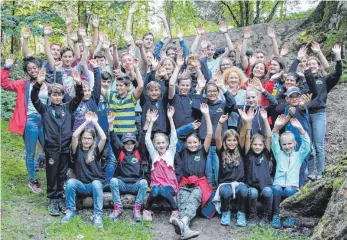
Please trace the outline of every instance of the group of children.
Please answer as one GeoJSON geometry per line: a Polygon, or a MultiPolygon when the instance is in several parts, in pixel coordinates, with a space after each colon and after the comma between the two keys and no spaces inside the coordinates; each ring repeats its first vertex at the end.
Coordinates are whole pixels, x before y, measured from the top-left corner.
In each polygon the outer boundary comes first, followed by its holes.
{"type": "MultiPolygon", "coordinates": [[[[48,42],[53,29],[48,23],[44,27],[45,52],[48,60],[36,59],[29,54],[28,43],[31,29],[25,28],[23,35],[24,71],[30,80],[9,81],[8,76],[14,61],[13,57],[8,58],[1,72],[1,88],[17,92],[16,108],[9,125],[9,131],[23,135],[26,154],[25,161],[30,178],[29,187],[36,193],[43,192],[35,176],[35,152],[38,139],[44,149],[46,166],[48,209],[50,214],[56,216],[63,212],[62,223],[69,222],[76,214],[76,194],[92,194],[94,202],[93,224],[97,227],[103,227],[103,193],[107,188],[111,191],[114,204],[111,220],[118,221],[123,211],[121,194],[127,193],[136,194],[133,216],[135,221],[152,221],[152,205],[159,199],[167,201],[171,209],[170,221],[181,240],[198,236],[200,232],[190,229],[189,225],[200,207],[203,215],[211,219],[216,211],[221,214],[221,225],[231,225],[231,201],[237,199],[236,227],[255,226],[257,222],[257,200],[262,198],[264,209],[259,225],[270,223],[275,228],[281,228],[280,207],[281,199],[295,194],[307,179],[313,180],[321,178],[324,170],[324,139],[326,127],[326,106],[327,94],[337,83],[342,73],[341,46],[336,44],[333,49],[336,60],[335,70],[329,74],[324,71],[330,66],[320,50],[318,43],[312,42],[310,49],[318,54],[319,58],[306,55],[308,46],[301,48],[289,71],[282,57],[289,52],[287,46],[278,51],[274,28],[268,27],[268,34],[272,42],[274,56],[267,62],[265,53],[260,49],[255,50],[251,56],[247,56],[247,45],[252,33],[251,28],[246,28],[242,45],[231,42],[226,24],[221,22],[220,29],[229,47],[216,49],[214,45],[205,38],[203,26],[199,25],[196,38],[189,49],[183,38],[183,31],[179,31],[180,49],[170,42],[171,38],[165,16],[160,15],[164,24],[164,38],[154,46],[154,35],[146,32],[142,40],[134,41],[130,33],[133,15],[137,7],[134,2],[130,7],[125,37],[129,48],[118,57],[117,40],[110,42],[105,34],[98,31],[99,20],[95,15],[89,20],[93,30],[93,39],[88,37],[84,28],[73,31],[71,17],[67,16],[68,47],[63,48],[58,44],[48,42]],[[315,161],[312,146],[316,151],[317,174],[315,174],[315,161]],[[149,190],[149,194],[145,203],[145,196],[149,190]],[[276,171],[273,178],[272,167],[276,171]]],[[[295,225],[295,218],[287,218],[282,225],[289,228],[295,225]]]]}

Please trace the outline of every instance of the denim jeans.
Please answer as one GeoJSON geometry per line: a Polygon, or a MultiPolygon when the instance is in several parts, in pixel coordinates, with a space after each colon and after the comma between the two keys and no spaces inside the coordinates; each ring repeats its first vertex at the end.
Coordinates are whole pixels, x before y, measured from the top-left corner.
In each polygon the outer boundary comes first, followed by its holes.
{"type": "Polygon", "coordinates": [[[42,125],[41,118],[40,114],[36,113],[34,113],[27,116],[27,119],[24,134],[23,136],[25,145],[25,151],[26,155],[25,157],[26,167],[28,172],[31,179],[35,179],[35,160],[34,158],[35,156],[37,140],[39,140],[43,148],[44,146],[44,137],[42,125]]]}
{"type": "MultiPolygon", "coordinates": [[[[246,185],[242,183],[241,183],[236,187],[235,191],[238,201],[238,210],[243,213],[245,213],[248,193],[248,189],[246,185]]],[[[221,199],[221,212],[225,212],[229,210],[229,203],[233,196],[232,187],[228,184],[229,185],[224,185],[220,187],[219,191],[221,199]]]]}
{"type": "Polygon", "coordinates": [[[147,205],[145,209],[150,210],[155,200],[159,197],[161,197],[168,201],[172,210],[177,210],[178,208],[177,202],[176,201],[174,197],[175,193],[174,188],[171,186],[160,187],[158,186],[152,186],[150,194],[147,200],[147,205]]]}
{"type": "Polygon", "coordinates": [[[112,178],[110,182],[110,187],[112,194],[114,204],[118,204],[121,205],[120,192],[136,194],[137,192],[137,198],[136,196],[135,204],[143,204],[144,199],[148,185],[147,181],[144,179],[139,180],[135,183],[131,184],[126,183],[121,180],[117,178],[112,178]]]}
{"type": "Polygon", "coordinates": [[[307,171],[306,172],[307,168],[308,162],[311,155],[311,151],[305,158],[305,159],[302,164],[300,168],[299,179],[299,187],[303,186],[305,184],[307,171]]]}
{"type": "MultiPolygon", "coordinates": [[[[263,199],[264,208],[264,212],[268,214],[269,215],[271,215],[273,198],[273,193],[271,187],[266,187],[261,191],[260,195],[263,199]]],[[[258,197],[258,190],[255,188],[248,188],[248,196],[249,208],[249,212],[252,214],[256,214],[256,204],[258,197]]]]}
{"type": "MultiPolygon", "coordinates": [[[[325,155],[324,152],[324,140],[326,132],[326,112],[318,112],[320,113],[310,114],[310,119],[312,138],[313,145],[315,149],[316,157],[317,171],[317,175],[322,175],[324,168],[325,155]]],[[[311,154],[310,160],[308,163],[308,169],[309,175],[314,175],[314,171],[315,163],[314,159],[313,150],[311,154]]]]}
{"type": "Polygon", "coordinates": [[[219,160],[218,156],[216,152],[216,146],[210,146],[209,152],[207,157],[206,166],[206,176],[209,184],[212,188],[216,188],[218,186],[218,182],[219,164],[219,160]]]}
{"type": "Polygon", "coordinates": [[[114,176],[117,165],[117,163],[118,163],[114,154],[111,146],[110,137],[108,137],[107,145],[108,157],[108,162],[106,167],[105,174],[106,183],[110,183],[109,182],[114,176]]]}
{"type": "Polygon", "coordinates": [[[280,213],[280,204],[282,197],[284,198],[289,197],[295,194],[298,190],[298,188],[294,187],[282,187],[278,185],[274,185],[272,186],[273,196],[273,215],[279,215],[280,213]]]}
{"type": "Polygon", "coordinates": [[[91,183],[85,184],[80,181],[77,179],[70,179],[67,181],[65,193],[66,195],[66,205],[67,209],[69,209],[73,211],[76,211],[76,205],[75,201],[76,197],[76,192],[83,193],[87,194],[92,192],[93,194],[94,208],[94,215],[98,215],[100,216],[102,215],[103,207],[103,183],[99,180],[95,180],[91,183]]]}

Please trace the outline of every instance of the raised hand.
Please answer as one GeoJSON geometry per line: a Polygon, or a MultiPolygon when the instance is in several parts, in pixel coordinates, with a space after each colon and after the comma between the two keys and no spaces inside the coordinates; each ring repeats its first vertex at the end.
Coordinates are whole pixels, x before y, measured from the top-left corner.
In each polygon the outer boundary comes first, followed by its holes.
{"type": "Polygon", "coordinates": [[[176,61],[177,67],[181,68],[182,67],[184,63],[184,59],[182,55],[177,55],[177,60],[176,61]]]}
{"type": "Polygon", "coordinates": [[[167,31],[164,30],[163,33],[163,39],[165,39],[169,37],[169,33],[168,35],[167,31]]]}
{"type": "Polygon", "coordinates": [[[90,22],[89,22],[92,26],[94,28],[98,28],[99,24],[99,17],[96,15],[91,15],[90,20],[90,22]]]}
{"type": "Polygon", "coordinates": [[[99,32],[98,36],[99,42],[103,43],[101,42],[103,42],[106,35],[104,32],[99,32]]]}
{"type": "Polygon", "coordinates": [[[78,42],[78,38],[77,31],[72,31],[69,35],[68,33],[68,37],[74,42],[78,42]]]}
{"type": "Polygon", "coordinates": [[[203,26],[200,22],[197,29],[197,34],[200,35],[202,35],[205,31],[203,26]]]}
{"type": "Polygon", "coordinates": [[[229,115],[227,114],[223,115],[222,114],[219,120],[219,123],[224,124],[228,119],[229,115]]]}
{"type": "Polygon", "coordinates": [[[299,105],[301,109],[304,109],[311,100],[312,98],[312,93],[310,94],[302,94],[300,98],[300,102],[299,105]]]}
{"type": "Polygon", "coordinates": [[[13,66],[14,62],[14,57],[11,53],[7,58],[5,62],[5,67],[7,68],[11,68],[13,66]]]}
{"type": "Polygon", "coordinates": [[[251,86],[261,92],[264,92],[265,90],[262,85],[261,81],[257,78],[254,78],[249,81],[249,86],[251,86]]]}
{"type": "Polygon", "coordinates": [[[92,42],[90,38],[88,37],[84,39],[84,45],[87,49],[88,48],[91,46],[92,42]]]}
{"type": "Polygon", "coordinates": [[[283,114],[282,114],[278,116],[274,124],[274,126],[275,128],[279,129],[283,128],[286,123],[286,116],[283,114]]]}
{"type": "Polygon", "coordinates": [[[249,60],[251,66],[253,66],[257,61],[257,57],[256,53],[254,53],[249,60]]]}
{"type": "Polygon", "coordinates": [[[209,106],[205,103],[201,103],[200,108],[201,113],[204,115],[208,115],[209,113],[209,106]]]}
{"type": "Polygon", "coordinates": [[[45,69],[44,67],[40,69],[38,76],[36,80],[39,84],[43,84],[41,83],[45,82],[46,74],[46,67],[45,69]]]}
{"type": "Polygon", "coordinates": [[[89,62],[90,66],[91,64],[93,68],[97,68],[98,66],[98,64],[96,59],[90,59],[89,62]]]}
{"type": "Polygon", "coordinates": [[[268,115],[266,110],[264,108],[260,108],[259,111],[261,116],[264,121],[267,120],[268,115]]]}
{"type": "Polygon", "coordinates": [[[129,48],[129,54],[133,56],[134,58],[136,55],[136,47],[133,45],[132,44],[129,48]]]}
{"type": "Polygon", "coordinates": [[[78,30],[78,34],[81,38],[85,38],[86,36],[86,28],[83,26],[81,24],[78,30]]]}
{"type": "Polygon", "coordinates": [[[134,59],[133,65],[134,69],[138,68],[139,64],[139,59],[135,58],[134,59]]]}
{"type": "Polygon", "coordinates": [[[300,62],[302,58],[306,56],[307,50],[308,50],[306,46],[302,46],[304,47],[301,47],[297,55],[297,58],[300,62]]]}
{"type": "Polygon", "coordinates": [[[246,29],[245,27],[244,34],[244,39],[249,39],[252,35],[252,29],[248,27],[246,29]]]}
{"type": "Polygon", "coordinates": [[[129,10],[129,14],[132,15],[136,12],[137,5],[137,1],[131,1],[130,9],[129,10]]]}
{"type": "Polygon", "coordinates": [[[221,89],[225,87],[224,80],[224,79],[222,75],[218,75],[216,80],[215,83],[218,88],[221,89]]]}
{"type": "Polygon", "coordinates": [[[196,119],[195,121],[191,123],[193,126],[195,131],[197,129],[201,126],[201,122],[198,122],[196,119]]]}
{"type": "Polygon", "coordinates": [[[67,26],[72,24],[73,18],[73,14],[70,12],[68,12],[65,17],[65,23],[67,26]]]}
{"type": "Polygon", "coordinates": [[[227,33],[228,29],[228,27],[224,21],[220,21],[219,26],[220,31],[223,33],[227,33]]]}
{"type": "Polygon", "coordinates": [[[341,60],[341,45],[339,44],[335,44],[333,48],[332,49],[333,53],[334,52],[336,59],[337,60],[341,60]]]}
{"type": "Polygon", "coordinates": [[[177,32],[177,37],[180,39],[182,39],[184,35],[184,33],[183,29],[179,29],[178,34],[177,32]]]}
{"type": "Polygon", "coordinates": [[[203,75],[199,75],[197,79],[197,91],[200,91],[201,92],[203,88],[204,88],[206,84],[206,80],[203,75]]]}
{"type": "Polygon", "coordinates": [[[127,44],[131,44],[131,43],[133,39],[131,35],[124,35],[124,40],[125,40],[127,44]]]}
{"type": "Polygon", "coordinates": [[[178,48],[176,51],[177,56],[178,55],[183,56],[183,49],[182,48],[178,48]]]}
{"type": "Polygon", "coordinates": [[[22,35],[24,39],[26,39],[30,38],[31,34],[31,32],[30,27],[26,26],[25,26],[23,30],[23,34],[22,35]]]}
{"type": "Polygon", "coordinates": [[[115,69],[114,68],[113,73],[116,78],[121,77],[122,73],[120,69],[115,69]]]}
{"type": "Polygon", "coordinates": [[[117,38],[114,38],[112,41],[111,45],[113,48],[117,48],[118,46],[118,42],[117,38]]]}
{"type": "Polygon", "coordinates": [[[274,80],[278,79],[282,79],[281,78],[284,72],[284,70],[282,70],[282,71],[273,75],[272,75],[270,79],[274,80]]]}
{"type": "Polygon", "coordinates": [[[98,123],[98,117],[96,113],[94,112],[92,112],[92,117],[91,121],[92,121],[94,125],[98,123]]]}
{"type": "Polygon", "coordinates": [[[80,85],[82,80],[81,79],[81,78],[77,70],[78,69],[72,68],[72,74],[73,78],[76,83],[76,84],[80,85]]]}
{"type": "Polygon", "coordinates": [[[151,63],[151,66],[153,70],[156,69],[159,63],[159,61],[158,60],[154,58],[151,63]]]}
{"type": "Polygon", "coordinates": [[[222,76],[220,69],[215,69],[212,74],[212,81],[213,79],[216,83],[220,77],[221,79],[221,74],[222,76]]]}
{"type": "Polygon", "coordinates": [[[47,36],[51,36],[52,34],[52,27],[50,23],[45,23],[44,26],[44,35],[47,36]]]}
{"type": "Polygon", "coordinates": [[[254,118],[254,108],[252,107],[250,107],[247,112],[247,120],[250,124],[253,120],[254,118]]]}
{"type": "Polygon", "coordinates": [[[273,27],[272,26],[268,26],[267,30],[268,36],[272,39],[276,38],[275,37],[275,31],[273,27]]]}
{"type": "Polygon", "coordinates": [[[160,59],[166,58],[167,56],[165,52],[166,51],[161,51],[160,55],[160,59]]]}
{"type": "Polygon", "coordinates": [[[113,124],[113,123],[115,119],[115,112],[108,112],[108,117],[107,115],[108,122],[109,124],[113,124]]]}
{"type": "Polygon", "coordinates": [[[104,47],[104,50],[109,50],[110,48],[110,42],[107,36],[106,37],[105,35],[104,40],[102,44],[103,49],[104,47]]]}
{"type": "Polygon", "coordinates": [[[234,42],[233,44],[234,48],[238,50],[240,52],[241,52],[242,46],[243,45],[238,42],[234,42]]]}
{"type": "Polygon", "coordinates": [[[318,42],[314,41],[315,42],[312,42],[311,46],[311,50],[316,53],[320,52],[321,51],[320,46],[318,42]]]}
{"type": "Polygon", "coordinates": [[[241,109],[238,109],[238,112],[240,116],[244,123],[246,123],[248,119],[247,113],[241,109]]]}
{"type": "Polygon", "coordinates": [[[156,110],[151,110],[148,115],[149,121],[153,123],[154,122],[157,120],[158,116],[158,110],[154,109],[156,110]]]}
{"type": "Polygon", "coordinates": [[[169,119],[173,118],[173,116],[175,112],[175,110],[173,106],[169,106],[171,107],[168,107],[167,111],[167,115],[169,119]]]}
{"type": "Polygon", "coordinates": [[[139,48],[141,49],[142,47],[143,41],[141,40],[136,40],[135,45],[139,48]]]}
{"type": "Polygon", "coordinates": [[[281,49],[280,53],[280,57],[281,55],[282,57],[288,54],[289,52],[289,46],[288,45],[284,45],[281,49]]]}
{"type": "Polygon", "coordinates": [[[207,40],[205,36],[201,36],[200,41],[201,39],[201,47],[202,49],[206,49],[208,45],[208,44],[207,40]]]}
{"type": "MultiPolygon", "coordinates": [[[[85,114],[86,123],[87,122],[89,122],[87,123],[92,122],[93,116],[93,112],[89,111],[85,114]]],[[[108,119],[109,121],[109,116],[108,119]]],[[[113,120],[112,121],[113,123],[113,120]]]]}
{"type": "Polygon", "coordinates": [[[300,130],[301,129],[303,129],[302,125],[296,118],[292,118],[291,120],[290,118],[290,124],[291,122],[292,126],[300,130]]]}
{"type": "Polygon", "coordinates": [[[294,116],[296,112],[296,108],[294,107],[290,107],[288,111],[288,115],[291,117],[293,117],[294,116]]]}

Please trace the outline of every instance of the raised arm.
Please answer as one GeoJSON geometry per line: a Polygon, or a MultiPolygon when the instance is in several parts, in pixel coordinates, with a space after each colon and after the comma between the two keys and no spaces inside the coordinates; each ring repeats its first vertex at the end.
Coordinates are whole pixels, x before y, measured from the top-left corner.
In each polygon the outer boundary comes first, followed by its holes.
{"type": "Polygon", "coordinates": [[[107,139],[106,135],[101,127],[98,122],[98,117],[96,113],[92,113],[92,118],[91,120],[95,127],[98,133],[98,135],[100,139],[98,144],[99,152],[102,152],[104,148],[107,139]]]}
{"type": "Polygon", "coordinates": [[[54,69],[55,63],[55,61],[51,53],[49,41],[49,37],[52,33],[52,26],[48,23],[47,22],[44,26],[44,46],[45,52],[49,65],[51,69],[54,69]]]}
{"type": "Polygon", "coordinates": [[[162,47],[162,49],[165,49],[168,44],[171,40],[171,35],[169,26],[165,16],[163,12],[160,12],[158,16],[162,21],[163,23],[164,28],[163,35],[163,43],[164,43],[162,47]]]}
{"type": "Polygon", "coordinates": [[[145,143],[148,151],[151,157],[155,152],[156,151],[153,144],[151,140],[151,135],[154,122],[157,120],[158,116],[158,110],[154,110],[147,113],[148,115],[149,123],[147,131],[145,137],[145,143]]]}
{"type": "Polygon", "coordinates": [[[189,54],[189,48],[185,42],[183,38],[184,34],[184,33],[183,29],[180,29],[177,34],[178,39],[179,37],[180,45],[181,49],[182,47],[183,55],[184,60],[189,54]]]}
{"type": "Polygon", "coordinates": [[[93,97],[97,105],[99,104],[100,97],[101,93],[101,75],[100,70],[98,66],[97,61],[94,59],[92,59],[88,62],[93,66],[94,78],[94,84],[92,92],[93,97]]]}
{"type": "Polygon", "coordinates": [[[110,49],[110,42],[107,36],[106,37],[105,35],[104,40],[102,44],[102,46],[106,54],[106,57],[109,64],[111,67],[113,64],[113,59],[110,49]]]}
{"type": "Polygon", "coordinates": [[[126,27],[125,31],[124,36],[126,40],[128,45],[133,44],[133,40],[131,36],[132,34],[132,28],[133,18],[136,10],[137,4],[137,2],[133,0],[132,0],[130,4],[129,12],[127,20],[126,27]]]}
{"type": "Polygon", "coordinates": [[[144,84],[141,73],[140,72],[138,65],[138,60],[135,60],[134,65],[134,67],[136,75],[137,86],[133,93],[135,98],[138,99],[139,99],[142,93],[144,86],[144,84]]]}
{"type": "Polygon", "coordinates": [[[278,56],[280,55],[278,46],[277,42],[274,28],[272,26],[268,26],[267,33],[268,31],[268,36],[271,38],[272,44],[273,55],[278,56]]]}
{"type": "Polygon", "coordinates": [[[176,63],[177,63],[173,73],[169,81],[169,86],[168,99],[173,99],[173,98],[175,94],[176,87],[176,83],[178,76],[180,70],[184,63],[184,60],[182,56],[181,55],[177,55],[177,59],[176,63]]]}
{"type": "Polygon", "coordinates": [[[98,32],[99,22],[99,17],[96,15],[91,15],[89,24],[92,25],[93,31],[92,44],[94,49],[96,49],[97,45],[98,45],[98,38],[99,30],[98,32]]]}
{"type": "Polygon", "coordinates": [[[31,32],[29,27],[27,26],[25,27],[24,27],[22,35],[23,39],[22,52],[24,58],[28,56],[30,53],[29,54],[28,39],[30,38],[31,32]]]}
{"type": "Polygon", "coordinates": [[[343,68],[342,69],[341,52],[341,46],[338,44],[336,44],[332,49],[335,55],[336,63],[334,72],[328,75],[326,82],[328,92],[337,84],[341,77],[343,68]]]}
{"type": "Polygon", "coordinates": [[[326,58],[322,52],[320,47],[319,43],[314,41],[311,46],[311,50],[317,54],[320,61],[321,62],[324,69],[328,69],[329,68],[329,64],[326,58]]]}
{"type": "Polygon", "coordinates": [[[221,58],[228,56],[229,56],[230,51],[234,49],[233,45],[230,38],[228,34],[228,29],[227,24],[223,21],[221,21],[219,25],[220,30],[223,34],[226,40],[228,49],[226,50],[225,51],[223,55],[222,54],[221,58]]]}
{"type": "Polygon", "coordinates": [[[208,152],[212,141],[213,129],[211,120],[209,112],[209,107],[206,103],[202,103],[200,107],[201,112],[204,116],[206,121],[206,126],[207,132],[206,130],[206,135],[204,143],[204,148],[206,152],[208,152]]]}
{"type": "Polygon", "coordinates": [[[197,51],[200,39],[203,33],[205,32],[202,24],[199,24],[197,30],[197,34],[191,46],[190,52],[193,53],[197,53],[197,51]]]}
{"type": "Polygon", "coordinates": [[[246,56],[247,48],[249,40],[250,39],[252,35],[252,31],[251,28],[245,28],[244,33],[244,37],[240,53],[240,56],[242,69],[246,71],[248,67],[248,57],[246,56]]]}
{"type": "Polygon", "coordinates": [[[45,68],[41,68],[35,84],[34,85],[31,91],[31,99],[32,103],[37,111],[42,115],[43,114],[45,110],[45,106],[41,101],[39,98],[39,94],[41,87],[45,80],[46,73],[46,69],[45,68]]]}
{"type": "Polygon", "coordinates": [[[4,89],[11,91],[15,91],[22,86],[22,81],[26,81],[25,80],[19,81],[9,81],[9,79],[8,77],[12,68],[14,61],[13,55],[9,55],[6,60],[5,63],[5,69],[1,69],[1,74],[0,72],[1,78],[1,87],[4,89]]]}
{"type": "Polygon", "coordinates": [[[118,69],[120,69],[120,63],[118,53],[118,42],[116,38],[112,41],[112,44],[111,44],[113,48],[113,65],[111,65],[113,69],[113,70],[118,69]]]}
{"type": "Polygon", "coordinates": [[[271,150],[271,129],[268,121],[267,120],[268,115],[266,110],[262,108],[259,109],[261,117],[263,120],[266,132],[266,147],[270,152],[271,150]]]}
{"type": "Polygon", "coordinates": [[[85,120],[75,131],[72,136],[71,146],[73,155],[76,151],[77,147],[79,143],[79,139],[80,135],[85,128],[92,120],[92,118],[93,112],[89,111],[85,114],[85,120]]]}
{"type": "Polygon", "coordinates": [[[217,150],[220,150],[222,148],[223,144],[222,137],[223,139],[222,134],[222,129],[224,124],[228,119],[229,115],[227,113],[226,115],[222,115],[219,120],[217,126],[215,136],[216,146],[217,150]]]}
{"type": "Polygon", "coordinates": [[[245,152],[246,155],[250,149],[251,139],[252,127],[252,123],[254,116],[254,110],[253,108],[249,108],[247,112],[247,113],[244,111],[240,109],[238,109],[239,114],[242,120],[243,127],[243,131],[242,134],[243,134],[242,136],[240,132],[240,145],[241,147],[244,146],[245,152]]]}
{"type": "Polygon", "coordinates": [[[74,67],[72,70],[72,75],[74,79],[76,85],[75,86],[75,90],[76,94],[73,98],[69,103],[69,108],[70,112],[74,112],[77,108],[82,100],[84,96],[83,88],[82,85],[82,81],[77,70],[74,67]]]}
{"type": "Polygon", "coordinates": [[[135,45],[139,48],[141,56],[142,64],[142,70],[145,74],[146,73],[149,65],[149,63],[146,56],[145,49],[144,49],[142,40],[137,40],[135,43],[135,45]]]}

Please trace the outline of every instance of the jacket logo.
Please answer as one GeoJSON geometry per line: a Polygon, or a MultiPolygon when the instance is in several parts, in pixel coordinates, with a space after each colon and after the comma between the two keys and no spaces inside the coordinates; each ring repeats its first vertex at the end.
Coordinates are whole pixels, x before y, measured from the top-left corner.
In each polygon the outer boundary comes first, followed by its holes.
{"type": "Polygon", "coordinates": [[[317,84],[321,84],[324,83],[320,80],[317,80],[316,83],[317,84]]]}
{"type": "Polygon", "coordinates": [[[192,100],[190,100],[189,104],[192,105],[192,100]]]}
{"type": "Polygon", "coordinates": [[[54,163],[54,159],[52,158],[51,157],[48,161],[50,165],[53,165],[54,163]]]}
{"type": "Polygon", "coordinates": [[[221,108],[219,108],[215,111],[218,112],[223,112],[223,109],[221,108]]]}
{"type": "Polygon", "coordinates": [[[133,163],[138,163],[139,162],[137,158],[132,158],[131,161],[133,163]]]}
{"type": "Polygon", "coordinates": [[[200,156],[198,155],[194,157],[194,161],[200,161],[200,156]]]}
{"type": "Polygon", "coordinates": [[[62,118],[63,117],[65,116],[65,112],[63,110],[61,113],[62,118]]]}

